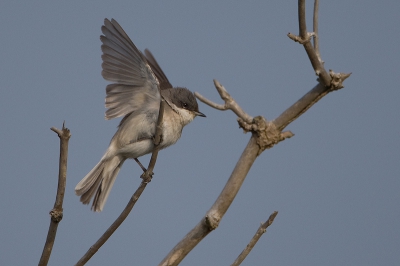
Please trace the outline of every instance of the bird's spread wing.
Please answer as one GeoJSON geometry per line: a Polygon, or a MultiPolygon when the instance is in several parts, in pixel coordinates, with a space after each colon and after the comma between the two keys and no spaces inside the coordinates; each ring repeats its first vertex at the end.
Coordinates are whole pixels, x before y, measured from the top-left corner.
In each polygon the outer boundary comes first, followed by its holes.
{"type": "Polygon", "coordinates": [[[173,87],[164,73],[154,57],[151,52],[147,49],[145,49],[145,55],[147,59],[147,61],[151,67],[151,68],[156,76],[160,84],[160,89],[162,90],[166,89],[173,88],[173,87]]]}
{"type": "Polygon", "coordinates": [[[145,56],[140,52],[119,24],[113,19],[109,20],[105,19],[104,24],[101,29],[103,34],[100,38],[103,44],[101,47],[103,53],[102,58],[102,75],[105,80],[116,82],[106,87],[106,96],[105,105],[108,109],[105,114],[105,119],[110,119],[126,115],[145,106],[158,108],[161,97],[158,88],[160,84],[147,61],[145,56]]]}

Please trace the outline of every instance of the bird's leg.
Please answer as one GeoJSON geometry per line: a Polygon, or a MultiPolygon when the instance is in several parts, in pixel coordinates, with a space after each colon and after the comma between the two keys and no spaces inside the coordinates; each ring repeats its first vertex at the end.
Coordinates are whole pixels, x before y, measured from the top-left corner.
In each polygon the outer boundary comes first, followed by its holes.
{"type": "Polygon", "coordinates": [[[136,161],[143,171],[144,172],[148,171],[147,170],[140,162],[137,158],[134,158],[135,162],[136,161]]]}

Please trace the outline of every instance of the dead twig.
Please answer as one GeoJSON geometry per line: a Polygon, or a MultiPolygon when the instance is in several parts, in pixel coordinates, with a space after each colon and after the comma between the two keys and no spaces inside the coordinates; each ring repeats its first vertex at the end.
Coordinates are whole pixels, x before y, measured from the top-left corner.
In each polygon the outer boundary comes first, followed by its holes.
{"type": "Polygon", "coordinates": [[[257,231],[246,247],[237,258],[231,265],[232,266],[237,266],[241,264],[242,262],[247,256],[251,251],[260,238],[266,231],[267,227],[269,227],[273,222],[278,213],[277,211],[274,211],[266,222],[262,223],[261,224],[257,231]]]}
{"type": "Polygon", "coordinates": [[[236,102],[222,85],[215,79],[214,80],[214,84],[222,100],[224,100],[224,104],[223,105],[215,103],[201,95],[200,93],[196,92],[195,91],[195,96],[201,101],[206,104],[216,109],[224,111],[225,110],[231,110],[239,117],[248,123],[252,123],[253,117],[252,117],[245,112],[236,102]]]}
{"type": "Polygon", "coordinates": [[[50,212],[51,219],[47,237],[40,260],[38,265],[43,266],[47,265],[51,254],[55,239],[59,223],[63,217],[63,201],[65,192],[66,182],[67,169],[68,149],[68,143],[71,136],[69,128],[65,128],[65,122],[64,122],[61,130],[54,127],[51,128],[51,130],[57,133],[60,140],[60,149],[59,166],[58,185],[56,198],[55,203],[53,208],[50,212]]]}

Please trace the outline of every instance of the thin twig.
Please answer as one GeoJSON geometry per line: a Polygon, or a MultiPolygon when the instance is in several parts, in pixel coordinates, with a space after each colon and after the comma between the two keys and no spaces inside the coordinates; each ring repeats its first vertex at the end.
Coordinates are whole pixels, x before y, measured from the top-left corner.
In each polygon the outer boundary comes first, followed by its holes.
{"type": "Polygon", "coordinates": [[[288,35],[289,38],[302,44],[309,58],[315,72],[319,76],[320,80],[325,86],[330,87],[331,83],[331,79],[329,74],[324,68],[314,48],[310,42],[311,36],[314,36],[314,33],[308,33],[307,30],[306,23],[305,4],[305,0],[298,0],[298,9],[299,31],[299,36],[295,36],[294,34],[290,33],[288,35]]]}
{"type": "Polygon", "coordinates": [[[318,24],[319,18],[318,20],[319,8],[319,0],[315,0],[314,5],[313,25],[313,30],[314,34],[313,37],[314,49],[318,58],[322,65],[324,62],[321,57],[319,46],[319,39],[318,24]]]}
{"type": "Polygon", "coordinates": [[[215,103],[196,92],[195,91],[195,96],[201,101],[209,106],[219,110],[232,110],[236,115],[244,120],[248,123],[252,123],[253,119],[253,118],[244,111],[231,96],[223,86],[215,79],[214,78],[214,83],[217,90],[220,95],[221,99],[225,101],[224,105],[219,104],[215,103]]]}
{"type": "Polygon", "coordinates": [[[299,34],[302,39],[307,39],[308,36],[307,35],[306,21],[305,10],[305,0],[298,0],[298,11],[299,29],[299,34]]]}
{"type": "Polygon", "coordinates": [[[123,222],[127,217],[133,208],[135,204],[148,184],[151,180],[157,157],[159,150],[159,145],[162,140],[162,122],[164,111],[165,105],[165,101],[161,99],[159,113],[154,141],[154,147],[149,165],[146,171],[141,176],[142,180],[141,184],[132,196],[129,201],[125,208],[119,216],[100,238],[96,242],[84,255],[75,265],[78,266],[84,265],[99,249],[109,238],[117,229],[123,222]]]}
{"type": "Polygon", "coordinates": [[[316,74],[319,76],[319,84],[318,84],[298,101],[282,113],[279,117],[273,121],[278,129],[282,130],[327,94],[332,91],[343,88],[343,81],[350,76],[351,73],[334,73],[331,69],[328,74],[323,65],[323,61],[321,58],[319,48],[318,25],[318,19],[319,1],[315,0],[314,7],[313,24],[314,30],[313,34],[314,40],[314,48],[309,42],[311,34],[307,33],[305,14],[305,0],[299,0],[298,3],[299,27],[300,36],[296,36],[290,33],[288,34],[289,38],[302,44],[305,49],[316,74]]]}
{"type": "Polygon", "coordinates": [[[57,133],[60,140],[60,149],[59,166],[58,185],[56,198],[55,203],[53,208],[50,212],[51,219],[47,237],[40,260],[38,265],[43,266],[47,265],[51,254],[55,239],[59,222],[63,219],[63,201],[65,192],[66,182],[67,169],[68,147],[68,143],[71,136],[69,129],[65,128],[65,121],[63,124],[62,131],[52,126],[51,130],[57,133]]]}
{"type": "Polygon", "coordinates": [[[262,223],[253,237],[249,243],[233,263],[231,266],[237,266],[241,264],[242,262],[247,256],[251,251],[260,238],[266,231],[267,227],[269,227],[273,222],[278,213],[277,211],[274,211],[266,222],[262,223]]]}
{"type": "Polygon", "coordinates": [[[144,190],[148,183],[143,180],[142,180],[141,184],[130,199],[128,203],[122,212],[118,217],[106,231],[96,242],[95,244],[90,247],[90,248],[75,265],[77,266],[80,265],[85,265],[86,263],[99,249],[109,238],[117,229],[127,217],[133,208],[138,199],[144,190]]]}
{"type": "Polygon", "coordinates": [[[150,182],[153,174],[153,170],[155,166],[159,150],[160,150],[160,145],[159,145],[162,141],[162,122],[164,113],[165,105],[165,101],[162,99],[160,103],[160,107],[158,119],[157,123],[156,132],[154,139],[154,147],[150,161],[147,170],[141,177],[141,178],[145,180],[143,181],[150,182]]]}

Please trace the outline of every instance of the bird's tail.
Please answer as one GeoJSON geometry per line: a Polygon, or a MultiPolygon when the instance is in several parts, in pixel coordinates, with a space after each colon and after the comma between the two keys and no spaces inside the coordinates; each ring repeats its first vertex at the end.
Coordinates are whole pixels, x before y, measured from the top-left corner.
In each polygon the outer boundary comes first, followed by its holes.
{"type": "Polygon", "coordinates": [[[105,155],[96,166],[76,185],[75,190],[76,195],[81,196],[80,201],[84,204],[89,204],[92,197],[94,196],[94,198],[91,209],[97,212],[101,212],[109,195],[109,194],[117,176],[124,161],[122,157],[117,155],[106,159],[105,155]]]}

